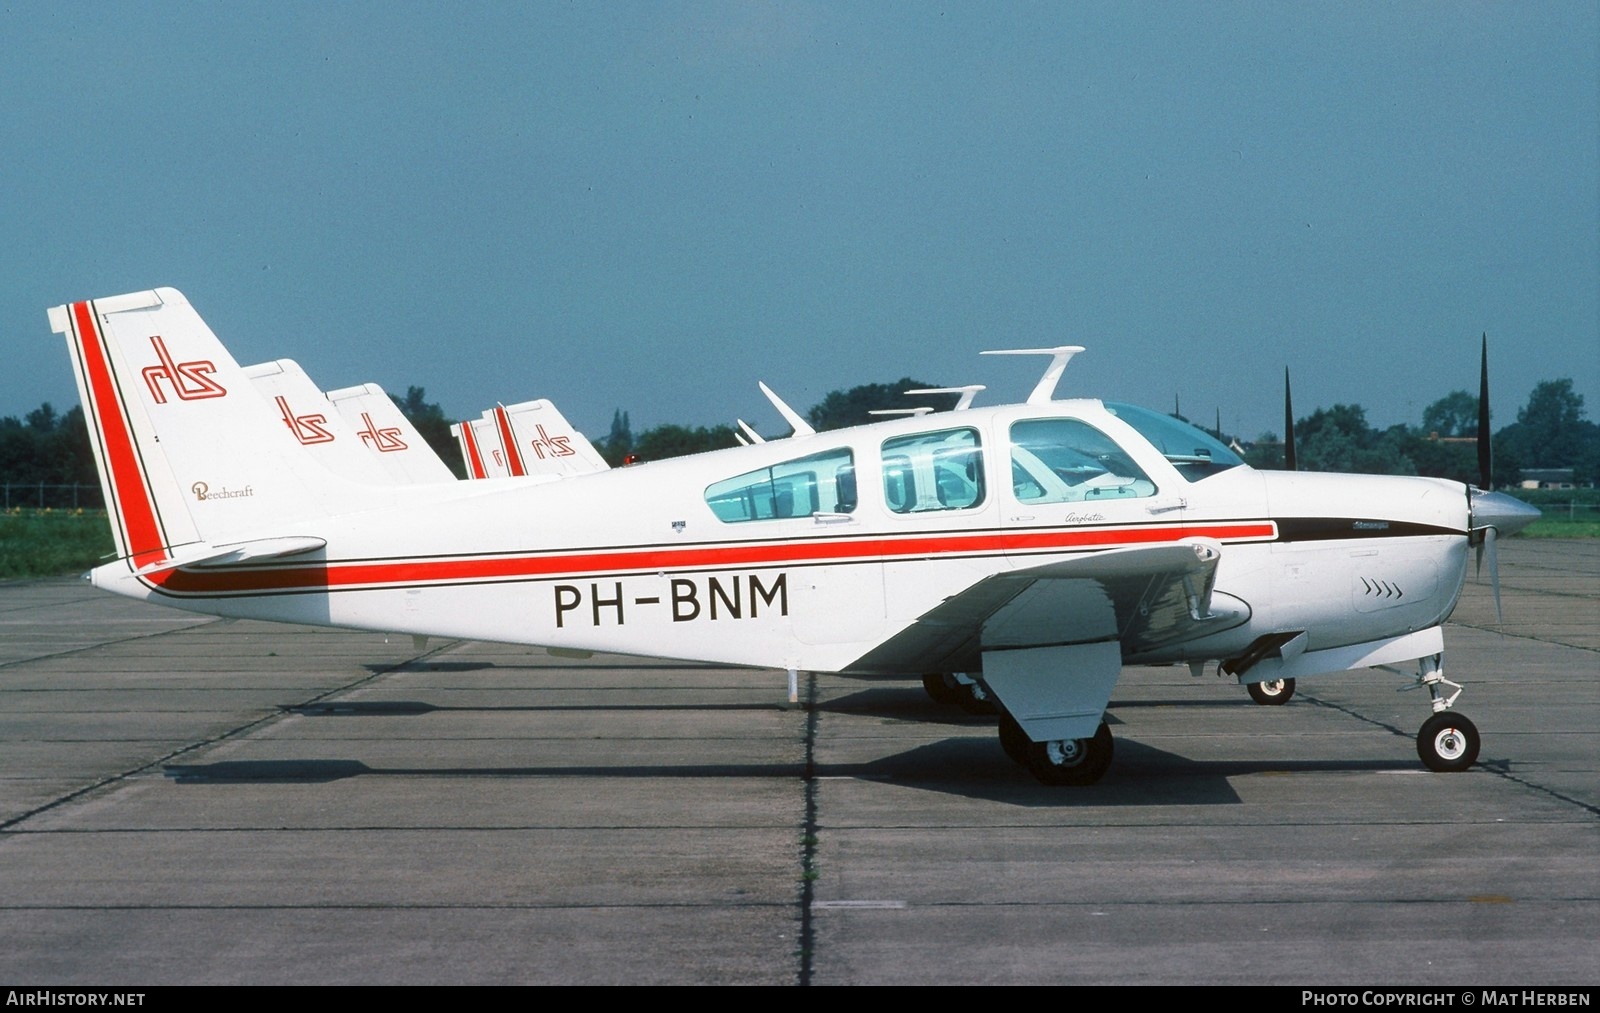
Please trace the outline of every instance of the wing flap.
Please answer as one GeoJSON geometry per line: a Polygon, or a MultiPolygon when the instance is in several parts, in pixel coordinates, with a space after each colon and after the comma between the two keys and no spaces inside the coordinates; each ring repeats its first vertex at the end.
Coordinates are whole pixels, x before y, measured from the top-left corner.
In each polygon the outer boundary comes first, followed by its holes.
{"type": "Polygon", "coordinates": [[[1216,569],[1221,557],[1221,545],[1208,539],[1194,539],[1170,545],[1132,547],[1079,556],[984,578],[925,613],[904,630],[851,665],[850,670],[870,672],[964,671],[977,669],[982,651],[1120,641],[1123,657],[1135,656],[1159,647],[1230,628],[1249,618],[1248,605],[1228,596],[1213,597],[1216,569]]]}

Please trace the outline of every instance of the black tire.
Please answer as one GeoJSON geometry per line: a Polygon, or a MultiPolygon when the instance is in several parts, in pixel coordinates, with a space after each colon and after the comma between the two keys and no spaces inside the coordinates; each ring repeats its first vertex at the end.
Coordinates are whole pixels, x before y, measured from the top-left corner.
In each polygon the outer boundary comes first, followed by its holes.
{"type": "Polygon", "coordinates": [[[1458,772],[1466,770],[1476,761],[1480,747],[1480,736],[1474,724],[1464,716],[1450,711],[1433,714],[1422,726],[1417,738],[1418,755],[1426,767],[1437,772],[1458,772]]]}
{"type": "Polygon", "coordinates": [[[935,702],[942,705],[955,705],[959,704],[961,697],[958,687],[949,676],[944,673],[929,673],[922,677],[923,687],[928,696],[935,702]]]}
{"type": "Polygon", "coordinates": [[[1290,678],[1266,682],[1255,682],[1247,684],[1247,691],[1256,704],[1272,706],[1285,704],[1293,697],[1295,690],[1295,680],[1290,678]]]}
{"type": "Polygon", "coordinates": [[[1091,739],[1061,740],[1042,742],[1030,742],[1027,749],[1027,764],[1031,773],[1042,783],[1054,786],[1062,785],[1079,786],[1094,784],[1103,776],[1112,761],[1114,744],[1108,728],[1103,720],[1091,739]]]}
{"type": "Polygon", "coordinates": [[[999,720],[999,741],[1006,755],[1014,762],[1021,766],[1028,766],[1028,749],[1031,741],[1015,719],[1008,713],[1002,711],[999,720]]]}

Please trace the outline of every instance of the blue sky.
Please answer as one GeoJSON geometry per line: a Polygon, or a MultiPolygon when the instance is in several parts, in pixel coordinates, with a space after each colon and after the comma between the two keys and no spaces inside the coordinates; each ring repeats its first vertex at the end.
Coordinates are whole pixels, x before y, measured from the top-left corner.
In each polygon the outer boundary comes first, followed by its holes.
{"type": "Polygon", "coordinates": [[[1537,381],[1571,376],[1593,419],[1600,416],[1600,20],[1594,3],[1137,3],[10,3],[0,9],[0,255],[1,415],[77,403],[63,342],[47,329],[48,305],[169,284],[184,291],[242,363],[293,357],[327,390],[372,380],[397,393],[416,383],[457,418],[499,402],[548,396],[593,437],[623,408],[635,424],[750,422],[768,433],[785,429],[755,387],[762,378],[802,411],[832,389],[911,376],[934,383],[988,383],[980,404],[1022,399],[1044,361],[978,356],[980,349],[1085,344],[1060,390],[1172,408],[1247,436],[1281,428],[1282,371],[1293,368],[1296,410],[1359,402],[1373,424],[1418,423],[1424,406],[1454,389],[1476,389],[1478,336],[1490,335],[1496,427],[1511,422],[1537,381]]]}

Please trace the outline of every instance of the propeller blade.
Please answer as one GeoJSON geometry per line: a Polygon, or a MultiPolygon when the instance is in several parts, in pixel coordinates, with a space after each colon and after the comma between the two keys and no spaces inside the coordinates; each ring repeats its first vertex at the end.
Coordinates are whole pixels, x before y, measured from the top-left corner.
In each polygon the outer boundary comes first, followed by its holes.
{"type": "Polygon", "coordinates": [[[1480,488],[1486,491],[1492,491],[1492,453],[1489,412],[1489,392],[1487,354],[1487,339],[1485,331],[1483,337],[1480,373],[1480,384],[1477,443],[1480,478],[1480,488]]]}
{"type": "Polygon", "coordinates": [[[1285,469],[1292,471],[1297,470],[1294,430],[1294,426],[1289,371],[1286,366],[1285,371],[1285,469]]]}
{"type": "Polygon", "coordinates": [[[1497,532],[1493,527],[1485,530],[1483,544],[1487,551],[1490,578],[1496,609],[1496,618],[1497,624],[1503,624],[1503,615],[1498,572],[1497,547],[1497,532]]]}

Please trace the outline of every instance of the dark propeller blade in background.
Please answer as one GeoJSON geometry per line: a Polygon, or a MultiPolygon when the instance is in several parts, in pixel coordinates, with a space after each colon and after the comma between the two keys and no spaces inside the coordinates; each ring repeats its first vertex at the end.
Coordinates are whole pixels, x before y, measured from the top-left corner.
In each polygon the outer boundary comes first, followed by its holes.
{"type": "Polygon", "coordinates": [[[1285,367],[1285,470],[1297,471],[1294,431],[1294,425],[1290,385],[1289,367],[1285,367]]]}
{"type": "Polygon", "coordinates": [[[1492,454],[1489,406],[1489,387],[1487,357],[1487,339],[1485,331],[1482,341],[1478,422],[1477,438],[1478,460],[1480,475],[1480,488],[1486,491],[1493,491],[1492,454]]]}

